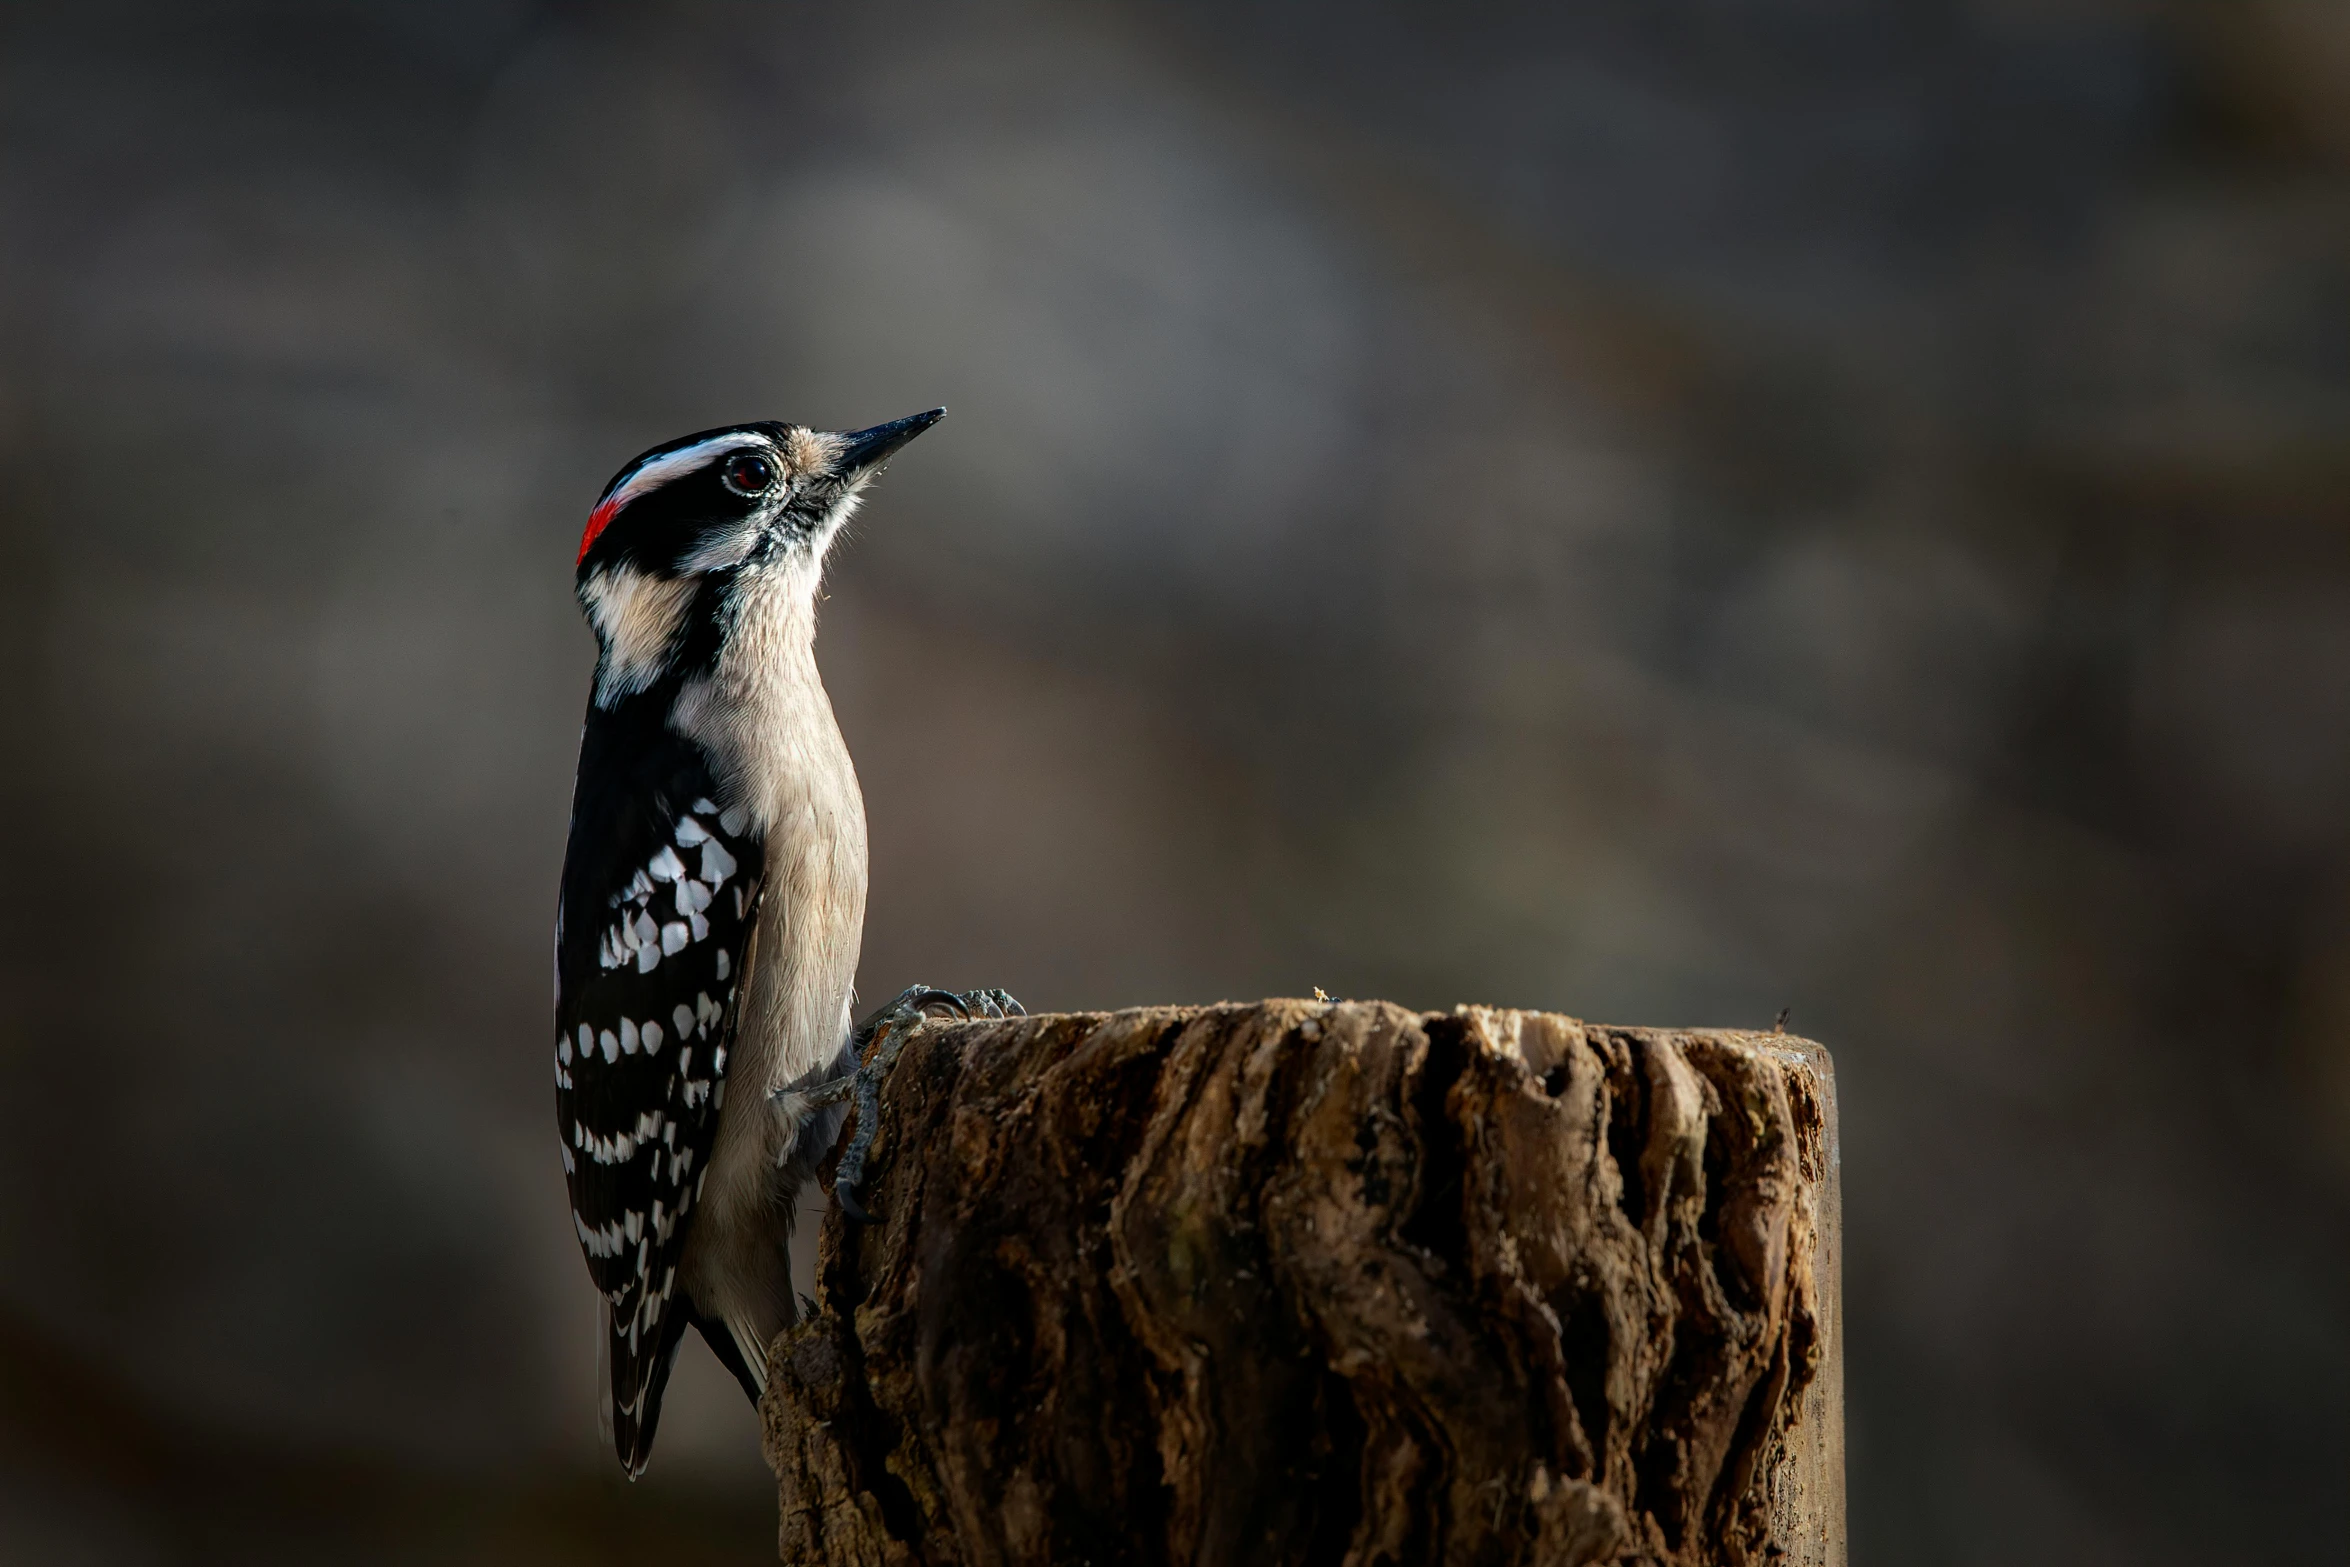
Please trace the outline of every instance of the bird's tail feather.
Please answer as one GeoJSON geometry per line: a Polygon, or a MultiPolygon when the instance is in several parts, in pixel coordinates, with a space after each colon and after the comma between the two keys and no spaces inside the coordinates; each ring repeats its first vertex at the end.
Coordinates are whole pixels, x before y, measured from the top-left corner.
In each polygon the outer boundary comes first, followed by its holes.
{"type": "Polygon", "coordinates": [[[662,1397],[683,1340],[685,1312],[666,1313],[649,1343],[632,1344],[625,1332],[616,1331],[610,1305],[606,1303],[599,1355],[603,1393],[599,1406],[614,1452],[631,1480],[641,1476],[648,1464],[661,1410],[662,1397]]]}
{"type": "Polygon", "coordinates": [[[596,1403],[599,1440],[605,1448],[616,1450],[612,1317],[610,1301],[599,1292],[597,1335],[598,1389],[596,1403]]]}
{"type": "Polygon", "coordinates": [[[754,1405],[760,1401],[765,1386],[766,1345],[759,1342],[755,1328],[749,1323],[738,1319],[721,1322],[697,1315],[696,1325],[716,1358],[736,1379],[754,1405]]]}

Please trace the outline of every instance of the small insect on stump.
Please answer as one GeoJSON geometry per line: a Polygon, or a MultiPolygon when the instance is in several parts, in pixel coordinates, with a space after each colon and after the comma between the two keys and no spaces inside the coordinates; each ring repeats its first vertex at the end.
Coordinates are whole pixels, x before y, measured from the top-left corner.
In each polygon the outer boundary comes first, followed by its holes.
{"type": "Polygon", "coordinates": [[[829,1564],[1778,1563],[1841,1567],[1844,1557],[1833,1086],[1826,1052],[1785,1035],[1598,1027],[1555,1015],[1479,1008],[1419,1015],[1389,1004],[1288,1001],[927,1025],[911,1038],[887,1087],[870,1183],[871,1229],[826,1219],[815,1311],[776,1341],[763,1416],[786,1561],[829,1564]]]}

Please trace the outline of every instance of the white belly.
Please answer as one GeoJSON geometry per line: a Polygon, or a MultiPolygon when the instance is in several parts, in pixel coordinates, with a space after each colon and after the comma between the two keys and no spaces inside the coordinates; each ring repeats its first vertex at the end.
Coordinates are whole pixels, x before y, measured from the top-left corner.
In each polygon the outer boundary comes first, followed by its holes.
{"type": "MultiPolygon", "coordinates": [[[[798,1189],[823,1151],[807,1133],[821,1129],[778,1109],[769,1098],[774,1089],[805,1086],[839,1069],[848,1040],[852,987],[860,942],[864,897],[863,835],[858,831],[853,844],[770,841],[770,877],[746,967],[719,1126],[684,1257],[683,1278],[698,1310],[727,1322],[748,1362],[761,1368],[767,1343],[793,1319],[788,1239],[798,1189]],[[773,867],[796,860],[796,873],[777,878],[773,867]]],[[[817,1112],[826,1126],[838,1128],[840,1110],[817,1112]]]]}

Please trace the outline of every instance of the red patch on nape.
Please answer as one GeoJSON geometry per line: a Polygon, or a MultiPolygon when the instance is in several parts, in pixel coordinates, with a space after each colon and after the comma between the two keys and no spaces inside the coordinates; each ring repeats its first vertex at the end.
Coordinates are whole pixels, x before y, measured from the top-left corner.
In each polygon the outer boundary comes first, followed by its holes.
{"type": "Polygon", "coordinates": [[[618,497],[602,502],[592,511],[581,540],[578,557],[575,561],[575,569],[584,559],[592,545],[609,524],[621,505],[618,497]]]}

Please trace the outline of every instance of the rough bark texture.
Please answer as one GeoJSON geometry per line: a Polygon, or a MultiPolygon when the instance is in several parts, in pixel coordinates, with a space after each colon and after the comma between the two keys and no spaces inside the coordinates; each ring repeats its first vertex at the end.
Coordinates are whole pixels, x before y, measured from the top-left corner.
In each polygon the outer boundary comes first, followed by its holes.
{"type": "Polygon", "coordinates": [[[1840,1416],[1815,1385],[1832,1316],[1833,1103],[1824,1053],[1782,1036],[1597,1027],[1554,1015],[1483,1009],[1420,1015],[1384,1003],[1275,1002],[926,1026],[909,1043],[885,1095],[869,1230],[826,1221],[816,1312],[776,1341],[765,1421],[768,1456],[780,1479],[782,1557],[808,1563],[1841,1563],[1840,1416]]]}

